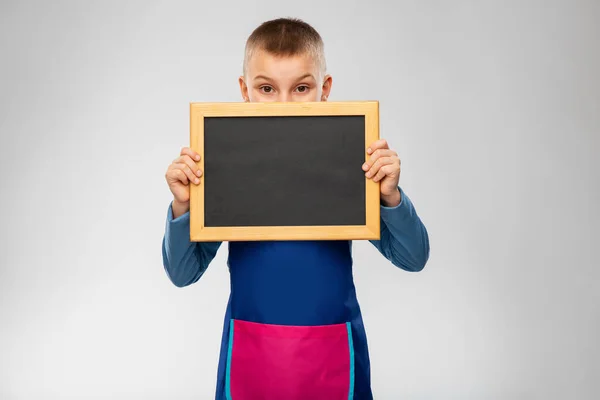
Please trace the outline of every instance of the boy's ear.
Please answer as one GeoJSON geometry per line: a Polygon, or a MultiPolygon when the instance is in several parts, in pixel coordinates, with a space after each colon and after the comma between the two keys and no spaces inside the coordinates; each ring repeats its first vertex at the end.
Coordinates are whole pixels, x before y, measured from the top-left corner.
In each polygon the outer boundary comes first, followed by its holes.
{"type": "Polygon", "coordinates": [[[326,101],[330,94],[331,90],[332,83],[332,79],[331,75],[326,75],[323,83],[321,101],[326,101]]]}
{"type": "Polygon", "coordinates": [[[244,80],[244,78],[245,77],[241,76],[239,78],[240,91],[241,91],[242,98],[245,102],[249,102],[248,88],[244,80]]]}

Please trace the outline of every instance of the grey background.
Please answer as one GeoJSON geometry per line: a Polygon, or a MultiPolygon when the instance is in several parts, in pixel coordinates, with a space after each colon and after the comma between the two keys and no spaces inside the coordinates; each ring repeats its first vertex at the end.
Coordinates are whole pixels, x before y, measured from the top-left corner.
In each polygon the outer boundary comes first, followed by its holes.
{"type": "Polygon", "coordinates": [[[399,1],[255,2],[130,2],[2,2],[0,8],[1,249],[0,254],[0,399],[209,399],[213,397],[220,336],[228,290],[225,245],[198,284],[180,290],[170,283],[162,268],[160,247],[170,194],[163,178],[167,166],[189,139],[189,101],[240,101],[237,78],[241,70],[244,40],[253,28],[266,19],[297,15],[315,26],[324,37],[333,85],[331,100],[381,100],[381,131],[402,158],[401,182],[429,230],[432,253],[424,271],[415,275],[392,267],[367,241],[354,243],[355,277],[370,344],[374,392],[377,399],[593,399],[599,395],[600,277],[597,253],[600,194],[597,160],[600,131],[600,7],[597,1],[399,1]]]}

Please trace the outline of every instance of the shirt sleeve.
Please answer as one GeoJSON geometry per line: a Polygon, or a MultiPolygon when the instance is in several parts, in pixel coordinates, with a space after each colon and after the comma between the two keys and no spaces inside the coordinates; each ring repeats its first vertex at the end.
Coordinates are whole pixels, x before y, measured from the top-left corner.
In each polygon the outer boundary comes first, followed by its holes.
{"type": "Polygon", "coordinates": [[[399,188],[401,195],[401,201],[399,205],[392,207],[380,206],[381,232],[380,240],[369,240],[379,251],[383,255],[394,265],[406,271],[415,272],[421,271],[425,266],[428,260],[430,250],[428,233],[426,228],[417,213],[413,203],[400,186],[399,188]]]}
{"type": "Polygon", "coordinates": [[[191,242],[189,233],[190,231],[190,216],[189,212],[173,219],[172,202],[168,208],[165,231],[162,244],[162,251],[163,265],[167,275],[173,284],[179,287],[187,286],[197,282],[204,273],[215,256],[222,242],[191,242]]]}

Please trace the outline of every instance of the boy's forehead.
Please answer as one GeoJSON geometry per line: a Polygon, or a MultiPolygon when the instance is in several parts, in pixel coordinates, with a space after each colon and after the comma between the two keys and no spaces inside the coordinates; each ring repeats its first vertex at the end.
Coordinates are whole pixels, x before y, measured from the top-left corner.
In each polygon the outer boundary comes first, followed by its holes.
{"type": "Polygon", "coordinates": [[[279,78],[291,78],[303,76],[310,74],[316,79],[319,73],[318,68],[313,56],[309,53],[305,53],[293,55],[277,55],[261,50],[255,52],[248,61],[248,76],[253,79],[258,76],[266,76],[274,79],[279,78]]]}

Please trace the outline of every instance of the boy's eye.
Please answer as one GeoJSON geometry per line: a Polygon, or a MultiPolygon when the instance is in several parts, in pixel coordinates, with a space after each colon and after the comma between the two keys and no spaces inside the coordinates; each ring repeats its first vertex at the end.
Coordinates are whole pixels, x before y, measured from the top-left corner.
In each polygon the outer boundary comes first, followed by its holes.
{"type": "Polygon", "coordinates": [[[262,86],[260,89],[264,91],[266,93],[270,93],[272,91],[272,87],[268,86],[262,86]]]}
{"type": "Polygon", "coordinates": [[[307,91],[309,89],[308,86],[304,85],[297,87],[298,92],[302,93],[307,91]]]}

